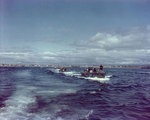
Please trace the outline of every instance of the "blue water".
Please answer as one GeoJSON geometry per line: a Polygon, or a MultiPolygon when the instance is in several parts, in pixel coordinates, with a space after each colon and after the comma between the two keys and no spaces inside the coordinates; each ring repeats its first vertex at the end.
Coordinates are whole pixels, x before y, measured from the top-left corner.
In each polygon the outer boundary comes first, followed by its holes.
{"type": "Polygon", "coordinates": [[[150,70],[142,69],[104,69],[107,73],[106,78],[84,78],[80,76],[80,72],[83,71],[83,68],[69,68],[70,72],[59,73],[57,69],[51,68],[32,68],[24,67],[8,68],[0,67],[0,120],[150,120],[150,70]]]}

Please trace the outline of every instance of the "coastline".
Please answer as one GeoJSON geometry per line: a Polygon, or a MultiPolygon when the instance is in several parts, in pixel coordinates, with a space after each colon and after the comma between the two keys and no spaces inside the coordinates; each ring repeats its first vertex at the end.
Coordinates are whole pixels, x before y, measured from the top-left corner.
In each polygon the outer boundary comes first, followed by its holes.
{"type": "MultiPolygon", "coordinates": [[[[69,67],[80,68],[85,67],[85,68],[89,67],[93,67],[97,68],[100,66],[98,65],[45,65],[31,64],[27,65],[17,64],[0,64],[0,67],[52,67],[56,68],[61,67],[69,67]]],[[[150,65],[104,65],[104,68],[130,68],[133,69],[131,68],[138,69],[150,69],[150,65]]]]}

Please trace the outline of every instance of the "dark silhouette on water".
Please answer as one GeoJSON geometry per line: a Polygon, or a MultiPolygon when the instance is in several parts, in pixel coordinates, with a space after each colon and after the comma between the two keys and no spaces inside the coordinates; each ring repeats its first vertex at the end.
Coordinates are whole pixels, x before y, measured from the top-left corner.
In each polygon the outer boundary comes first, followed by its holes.
{"type": "Polygon", "coordinates": [[[99,71],[103,70],[103,65],[100,65],[99,71]]]}
{"type": "Polygon", "coordinates": [[[65,72],[69,70],[66,68],[62,68],[58,71],[61,72],[65,72]]]}
{"type": "Polygon", "coordinates": [[[89,67],[88,69],[84,70],[85,71],[80,74],[84,77],[92,77],[105,78],[105,72],[103,71],[103,67],[101,64],[100,67],[98,70],[95,68],[89,67]]]}

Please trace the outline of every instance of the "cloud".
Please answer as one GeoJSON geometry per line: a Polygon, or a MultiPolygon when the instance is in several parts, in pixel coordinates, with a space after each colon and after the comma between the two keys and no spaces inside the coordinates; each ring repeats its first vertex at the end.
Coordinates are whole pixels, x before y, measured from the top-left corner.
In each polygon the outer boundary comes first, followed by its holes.
{"type": "Polygon", "coordinates": [[[54,52],[50,52],[48,55],[48,52],[32,53],[0,53],[0,58],[2,58],[1,61],[5,61],[4,63],[8,62],[9,63],[13,63],[32,64],[65,64],[84,65],[91,64],[89,65],[98,64],[141,64],[148,63],[150,64],[149,60],[150,58],[150,50],[145,50],[127,51],[129,52],[121,51],[115,51],[117,50],[110,51],[95,49],[87,49],[83,50],[67,51],[54,52]]]}
{"type": "Polygon", "coordinates": [[[150,26],[148,26],[144,29],[138,28],[134,28],[130,30],[125,32],[126,33],[117,33],[113,34],[109,33],[101,33],[99,32],[97,33],[88,40],[86,41],[81,41],[74,44],[78,47],[91,48],[96,48],[108,50],[133,50],[146,49],[150,49],[150,26]],[[142,30],[144,31],[141,31],[142,30]]]}
{"type": "Polygon", "coordinates": [[[107,33],[99,32],[89,38],[89,40],[84,40],[77,42],[74,43],[74,47],[75,45],[79,51],[87,54],[85,55],[90,58],[90,56],[93,57],[93,63],[100,63],[100,62],[108,64],[150,64],[149,60],[150,58],[150,25],[149,25],[145,27],[136,27],[124,32],[116,33],[107,33]],[[85,50],[89,51],[86,53],[85,50]]]}
{"type": "Polygon", "coordinates": [[[144,28],[137,27],[124,32],[116,33],[108,33],[98,32],[96,33],[87,40],[83,40],[78,42],[76,41],[73,45],[71,50],[59,51],[55,52],[49,51],[40,52],[24,49],[22,51],[12,50],[13,51],[8,50],[1,52],[0,53],[0,58],[3,63],[12,63],[33,64],[64,64],[85,65],[90,64],[88,65],[101,64],[150,64],[150,60],[149,62],[150,56],[150,26],[146,26],[145,28],[143,27],[144,28]]]}

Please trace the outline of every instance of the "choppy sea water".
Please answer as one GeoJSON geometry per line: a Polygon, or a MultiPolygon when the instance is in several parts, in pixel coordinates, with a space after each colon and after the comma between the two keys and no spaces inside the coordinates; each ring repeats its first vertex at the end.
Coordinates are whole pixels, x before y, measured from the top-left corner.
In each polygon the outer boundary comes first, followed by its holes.
{"type": "Polygon", "coordinates": [[[81,77],[80,72],[83,71],[83,68],[69,68],[70,72],[60,73],[57,69],[51,68],[36,68],[20,67],[8,68],[0,67],[0,120],[150,120],[150,70],[142,69],[105,69],[106,73],[107,73],[106,78],[85,78],[81,77]]]}

